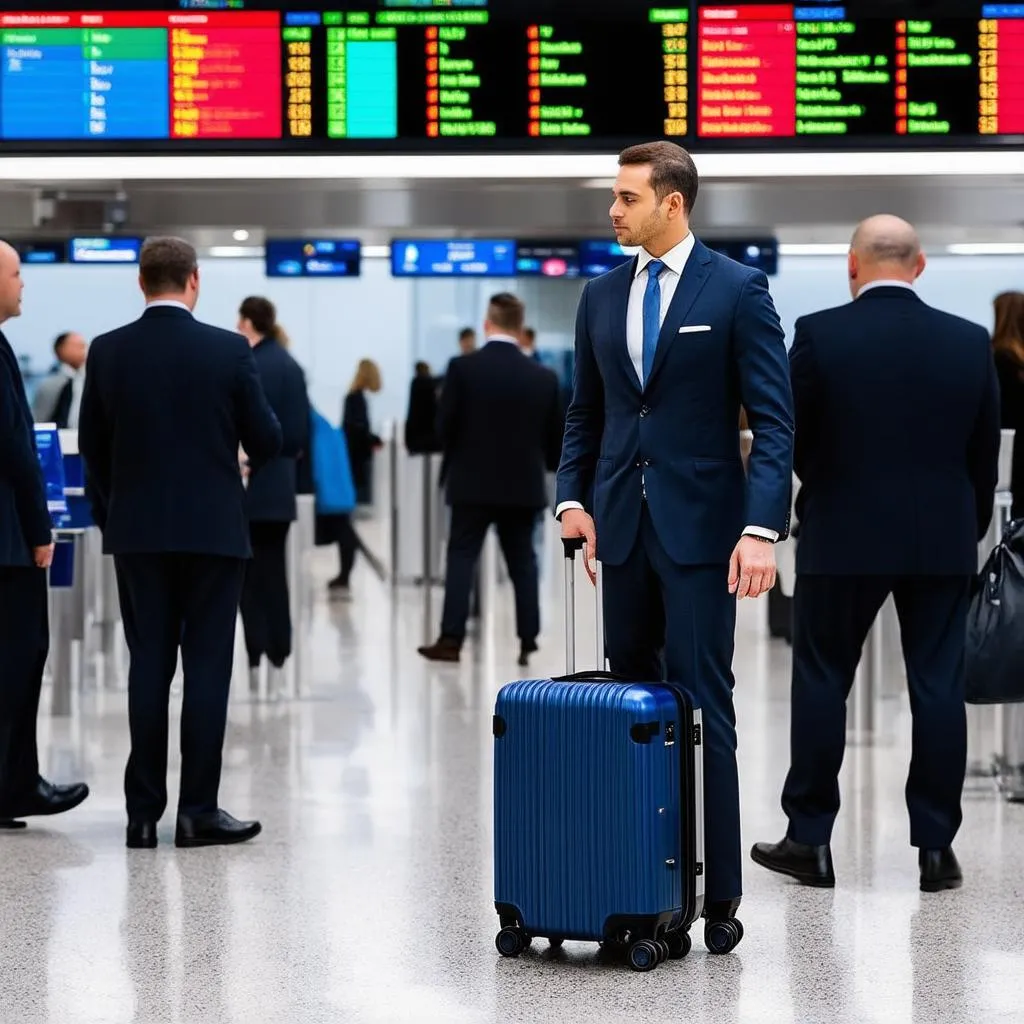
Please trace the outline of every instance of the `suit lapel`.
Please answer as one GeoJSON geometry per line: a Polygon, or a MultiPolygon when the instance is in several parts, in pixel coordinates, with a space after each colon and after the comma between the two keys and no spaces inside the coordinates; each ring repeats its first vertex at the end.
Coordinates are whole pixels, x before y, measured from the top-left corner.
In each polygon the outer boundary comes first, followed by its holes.
{"type": "Polygon", "coordinates": [[[699,240],[695,239],[694,247],[687,262],[662,325],[648,384],[654,379],[663,364],[672,345],[676,341],[678,330],[684,321],[707,281],[712,260],[710,252],[699,240]]]}
{"type": "Polygon", "coordinates": [[[635,257],[628,263],[623,265],[628,271],[621,282],[617,282],[612,290],[610,317],[611,336],[614,341],[614,346],[623,371],[633,386],[639,391],[641,387],[635,368],[629,353],[628,342],[628,302],[636,271],[637,258],[635,257]]]}

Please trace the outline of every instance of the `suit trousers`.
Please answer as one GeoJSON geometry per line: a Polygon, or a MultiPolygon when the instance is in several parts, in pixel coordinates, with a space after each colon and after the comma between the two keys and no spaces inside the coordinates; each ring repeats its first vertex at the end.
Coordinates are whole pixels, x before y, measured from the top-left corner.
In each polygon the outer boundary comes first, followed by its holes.
{"type": "Polygon", "coordinates": [[[283,521],[250,522],[250,534],[253,556],[246,566],[240,607],[244,634],[250,667],[258,667],[265,654],[273,666],[281,668],[292,652],[292,636],[286,555],[286,545],[290,522],[283,521]]]}
{"type": "Polygon", "coordinates": [[[129,676],[129,718],[131,749],[124,780],[129,820],[159,821],[167,805],[167,781],[169,694],[180,646],[185,680],[181,719],[181,773],[178,810],[189,817],[216,810],[234,650],[234,638],[245,563],[240,559],[194,554],[116,555],[115,561],[122,615],[131,658],[129,676]]]}
{"type": "Polygon", "coordinates": [[[962,820],[961,799],[967,756],[964,655],[970,584],[969,577],[801,576],[797,578],[795,594],[791,726],[791,767],[783,789],[782,804],[789,821],[789,838],[810,845],[827,845],[840,806],[839,775],[845,751],[847,700],[868,632],[889,594],[893,595],[899,620],[913,718],[911,762],[905,792],[909,812],[911,846],[936,850],[951,845],[962,820]]]}
{"type": "Polygon", "coordinates": [[[536,509],[525,507],[464,504],[453,504],[451,510],[447,556],[445,596],[441,631],[443,635],[460,641],[464,639],[474,580],[481,551],[487,532],[491,525],[495,526],[515,594],[517,634],[521,641],[534,642],[539,632],[539,587],[537,562],[533,542],[536,509]]]}
{"type": "Polygon", "coordinates": [[[685,566],[675,563],[665,552],[645,503],[636,542],[624,564],[603,566],[606,647],[611,671],[640,682],[668,680],[685,686],[699,703],[703,714],[706,899],[710,902],[729,900],[742,895],[740,812],[732,665],[737,600],[728,591],[728,565],[685,566]]]}
{"type": "Polygon", "coordinates": [[[0,817],[4,807],[35,787],[39,778],[36,724],[43,675],[49,645],[47,574],[44,570],[26,567],[0,567],[0,817]]]}

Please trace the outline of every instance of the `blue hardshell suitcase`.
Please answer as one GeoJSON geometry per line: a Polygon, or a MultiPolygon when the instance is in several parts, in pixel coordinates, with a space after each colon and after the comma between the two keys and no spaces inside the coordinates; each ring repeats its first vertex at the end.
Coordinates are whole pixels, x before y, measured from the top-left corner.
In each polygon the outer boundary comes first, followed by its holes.
{"type": "MultiPolygon", "coordinates": [[[[495,943],[503,956],[516,956],[537,936],[557,945],[567,939],[599,942],[623,948],[635,970],[649,970],[665,959],[685,956],[690,947],[689,927],[703,912],[703,809],[701,715],[689,693],[682,686],[625,681],[604,672],[574,673],[574,556],[580,545],[566,544],[567,677],[507,683],[498,693],[494,717],[495,906],[502,926],[495,943]]],[[[603,632],[598,616],[599,664],[603,664],[603,632]]]]}

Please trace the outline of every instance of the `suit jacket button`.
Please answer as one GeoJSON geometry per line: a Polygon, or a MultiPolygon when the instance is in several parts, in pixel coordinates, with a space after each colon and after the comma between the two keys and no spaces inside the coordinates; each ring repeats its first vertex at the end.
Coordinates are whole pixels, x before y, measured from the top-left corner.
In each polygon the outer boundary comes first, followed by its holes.
{"type": "Polygon", "coordinates": [[[652,460],[648,459],[644,459],[644,467],[648,467],[652,465],[652,460]]]}
{"type": "Polygon", "coordinates": [[[645,405],[641,407],[640,414],[641,418],[647,417],[650,411],[649,406],[645,405]]]}

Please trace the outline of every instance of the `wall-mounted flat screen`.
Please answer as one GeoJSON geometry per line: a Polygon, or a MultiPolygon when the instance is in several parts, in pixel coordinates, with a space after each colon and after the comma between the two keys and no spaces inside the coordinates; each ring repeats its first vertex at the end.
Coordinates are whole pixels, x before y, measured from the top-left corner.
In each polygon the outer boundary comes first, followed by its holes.
{"type": "Polygon", "coordinates": [[[1024,2],[994,3],[977,0],[743,0],[733,3],[698,0],[181,0],[108,0],[96,8],[50,0],[11,0],[0,14],[0,148],[21,152],[270,150],[295,152],[610,151],[627,143],[666,136],[706,150],[764,146],[811,149],[1024,143],[1024,2]]]}
{"type": "Polygon", "coordinates": [[[359,240],[345,239],[268,239],[265,245],[265,273],[269,277],[359,277],[361,246],[359,240]]]}
{"type": "Polygon", "coordinates": [[[580,241],[579,247],[581,275],[588,278],[599,276],[632,259],[633,255],[624,251],[620,245],[612,240],[596,239],[580,241]]]}
{"type": "Polygon", "coordinates": [[[557,278],[575,278],[580,276],[579,246],[576,241],[528,240],[517,240],[516,269],[516,276],[535,276],[557,278]]]}
{"type": "Polygon", "coordinates": [[[701,239],[707,247],[722,254],[735,261],[762,270],[767,276],[775,276],[778,271],[778,244],[775,238],[746,239],[701,239]]]}
{"type": "Polygon", "coordinates": [[[391,244],[392,272],[394,276],[426,277],[451,277],[464,276],[487,277],[511,277],[515,275],[516,243],[512,240],[459,239],[455,240],[416,239],[412,240],[394,240],[391,244]]]}
{"type": "Polygon", "coordinates": [[[76,237],[68,241],[68,262],[78,264],[122,265],[138,263],[142,242],[140,238],[118,237],[76,237]]]}
{"type": "Polygon", "coordinates": [[[24,265],[57,264],[66,262],[67,256],[67,241],[16,240],[12,243],[24,265]]]}

